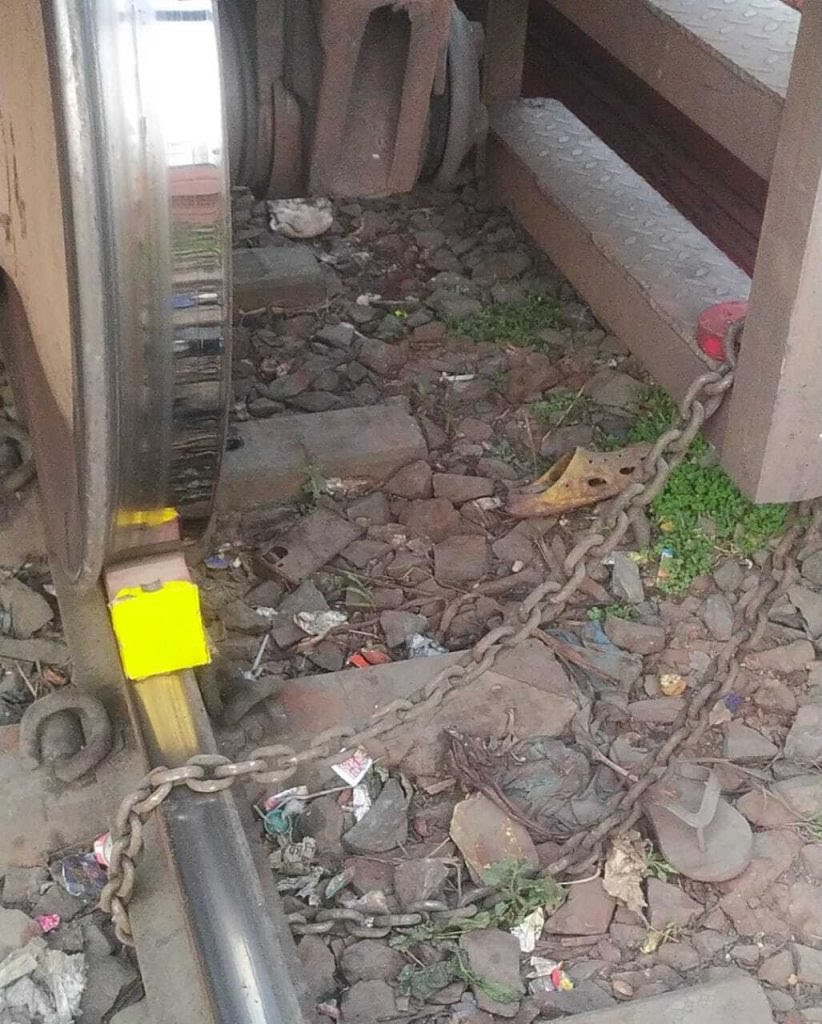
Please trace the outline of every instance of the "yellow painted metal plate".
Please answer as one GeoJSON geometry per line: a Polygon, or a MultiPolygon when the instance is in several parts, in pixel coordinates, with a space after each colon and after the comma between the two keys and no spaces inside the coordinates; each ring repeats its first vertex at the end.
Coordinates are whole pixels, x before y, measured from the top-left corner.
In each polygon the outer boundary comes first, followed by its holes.
{"type": "Polygon", "coordinates": [[[119,591],[110,605],[113,626],[126,677],[137,680],[200,666],[211,662],[201,614],[198,589],[191,581],[176,580],[164,583],[157,588],[127,587],[119,591]]]}

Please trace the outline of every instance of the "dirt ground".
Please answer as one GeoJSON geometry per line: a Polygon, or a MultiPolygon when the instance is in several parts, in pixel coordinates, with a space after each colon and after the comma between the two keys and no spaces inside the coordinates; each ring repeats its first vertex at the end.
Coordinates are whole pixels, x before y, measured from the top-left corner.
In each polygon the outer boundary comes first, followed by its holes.
{"type": "MultiPolygon", "coordinates": [[[[418,1020],[452,1024],[548,1020],[668,992],[734,970],[761,980],[778,1022],[822,1021],[822,706],[822,541],[812,520],[750,645],[734,647],[748,609],[770,588],[774,548],[792,519],[790,509],[752,510],[718,469],[706,444],[699,441],[633,535],[592,571],[562,611],[469,686],[453,688],[435,710],[365,744],[371,761],[361,781],[313,764],[288,783],[307,786],[308,798],[251,792],[266,826],[261,828],[315,1002],[316,1019],[360,1023],[418,1020]],[[688,706],[732,655],[737,671],[704,708],[704,729],[675,755],[719,781],[719,851],[706,824],[708,874],[737,853],[742,863],[733,877],[711,883],[688,874],[695,828],[658,826],[640,801],[635,819],[572,872],[545,873],[581,835],[608,820],[627,789],[653,769],[654,754],[685,721],[688,706]]],[[[300,312],[236,311],[232,444],[241,444],[245,421],[388,404],[407,410],[421,430],[429,454],[382,481],[336,479],[307,464],[301,499],[220,518],[204,562],[194,569],[216,658],[200,680],[224,750],[234,757],[260,742],[310,743],[311,735],[340,722],[362,728],[375,707],[412,695],[495,626],[516,622],[521,600],[546,577],[565,579],[563,563],[580,537],[607,514],[606,504],[521,519],[514,496],[575,447],[606,453],[655,440],[676,415],[629,354],[516,226],[471,180],[450,194],[421,190],[397,200],[336,204],[332,228],[309,243],[294,243],[269,230],[267,208],[242,191],[235,195],[235,237],[244,247],[310,245],[325,275],[328,306],[300,312]],[[313,569],[286,578],[272,565],[308,522],[316,523],[313,569]]],[[[0,914],[62,914],[50,941],[66,951],[93,950],[110,992],[82,1021],[134,1022],[119,1007],[140,994],[137,973],[88,904],[31,873],[7,872],[0,914]]],[[[0,585],[0,603],[33,643],[60,642],[59,620],[44,564],[27,563],[0,585]]],[[[46,656],[27,678],[8,672],[0,688],[4,722],[14,722],[33,694],[65,682],[46,656]]],[[[0,916],[0,954],[5,937],[21,920],[0,916]]]]}

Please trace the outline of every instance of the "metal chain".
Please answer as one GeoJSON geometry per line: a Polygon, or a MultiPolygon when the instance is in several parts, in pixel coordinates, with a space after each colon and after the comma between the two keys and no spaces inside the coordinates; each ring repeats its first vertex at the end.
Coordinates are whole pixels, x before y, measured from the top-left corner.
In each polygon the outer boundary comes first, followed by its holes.
{"type": "MultiPolygon", "coordinates": [[[[453,689],[471,684],[492,667],[499,654],[534,635],[543,623],[557,617],[589,577],[589,569],[612,553],[631,529],[647,535],[646,508],[661,491],[673,469],[680,463],[699,430],[720,406],[733,381],[733,369],[729,366],[703,374],[693,382],[679,407],[679,423],[660,437],[643,461],[635,481],[611,503],[601,529],[592,528],[575,545],[563,562],[564,581],[549,579],[535,587],[519,604],[511,621],[489,630],[459,662],[448,666],[410,698],[397,699],[377,710],[364,730],[341,725],[321,732],[300,752],[286,745],[263,746],[252,751],[247,760],[236,762],[219,755],[197,755],[178,768],[157,767],[123,800],[115,819],[107,881],[99,905],[113,920],[118,938],[125,943],[133,943],[127,907],[134,889],[135,861],[143,848],[143,822],[177,786],[184,786],[198,793],[215,793],[227,789],[241,777],[263,785],[283,785],[302,764],[339,758],[343,751],[356,748],[401,726],[431,715],[453,689]]],[[[761,629],[766,615],[765,602],[788,587],[776,576],[745,608],[743,626],[723,650],[713,680],[696,693],[679,719],[674,735],[654,754],[652,768],[660,770],[693,732],[701,735],[706,727],[710,699],[724,687],[737,649],[761,629]]],[[[613,810],[599,826],[574,836],[563,846],[567,853],[549,869],[553,872],[574,870],[596,858],[607,835],[614,830],[629,827],[640,817],[639,799],[659,775],[651,771],[624,794],[618,794],[613,810]]],[[[789,531],[773,555],[774,573],[785,571],[784,560],[799,531],[789,531]]],[[[362,916],[345,918],[348,929],[366,929],[369,936],[392,925],[377,917],[364,925],[362,916]]],[[[320,916],[340,911],[319,911],[314,922],[294,919],[295,930],[334,927],[340,919],[320,916]]]]}
{"type": "Polygon", "coordinates": [[[473,918],[478,912],[478,906],[473,903],[451,909],[445,902],[429,900],[409,906],[406,912],[371,916],[356,910],[344,908],[329,908],[316,910],[311,921],[308,916],[313,911],[306,907],[306,913],[293,913],[286,916],[293,935],[326,934],[343,929],[344,933],[357,938],[384,938],[392,929],[413,927],[426,922],[442,924],[473,918]]]}
{"type": "Polygon", "coordinates": [[[546,868],[552,874],[583,871],[602,856],[605,841],[610,835],[631,829],[642,814],[641,798],[664,775],[674,754],[682,748],[697,744],[710,725],[710,716],[714,701],[731,692],[739,669],[736,655],[742,650],[755,646],[766,626],[769,610],[788,590],[796,578],[795,553],[807,537],[818,532],[822,523],[822,508],[816,506],[806,527],[798,514],[785,532],[769,559],[768,574],[738,615],[737,628],[718,656],[714,673],[694,695],[680,714],[668,739],[651,754],[640,772],[641,776],[630,788],[612,798],[613,810],[595,827],[580,831],[563,844],[563,856],[546,868]]]}

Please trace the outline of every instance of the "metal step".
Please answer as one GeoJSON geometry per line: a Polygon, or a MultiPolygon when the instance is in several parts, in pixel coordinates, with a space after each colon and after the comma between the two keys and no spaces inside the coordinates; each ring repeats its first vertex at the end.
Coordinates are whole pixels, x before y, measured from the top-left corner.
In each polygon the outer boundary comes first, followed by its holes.
{"type": "Polygon", "coordinates": [[[763,178],[769,179],[801,14],[780,0],[575,0],[549,0],[555,9],[763,178]]]}
{"type": "Polygon", "coordinates": [[[497,195],[511,208],[523,225],[589,303],[598,317],[616,331],[664,388],[680,398],[692,380],[710,365],[695,344],[698,318],[704,309],[723,300],[748,298],[751,279],[559,102],[551,100],[520,100],[500,105],[493,113],[488,158],[489,179],[497,195]]]}

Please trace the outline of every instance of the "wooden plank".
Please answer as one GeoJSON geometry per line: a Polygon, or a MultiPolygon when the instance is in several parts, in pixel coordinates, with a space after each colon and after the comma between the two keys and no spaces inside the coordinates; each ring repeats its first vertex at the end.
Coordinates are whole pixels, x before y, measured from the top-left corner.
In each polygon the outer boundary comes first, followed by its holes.
{"type": "Polygon", "coordinates": [[[723,460],[740,486],[759,501],[797,500],[822,495],[822,289],[819,282],[822,263],[822,129],[819,118],[822,100],[822,2],[805,5],[774,164],[737,376],[731,397],[723,460]]]}
{"type": "Polygon", "coordinates": [[[529,0],[488,0],[485,22],[485,52],[483,64],[483,91],[485,103],[490,104],[499,100],[520,98],[528,16],[529,0]]]}
{"type": "Polygon", "coordinates": [[[763,178],[768,179],[778,136],[780,118],[800,14],[778,0],[570,0],[551,0],[555,8],[763,178]]]}

